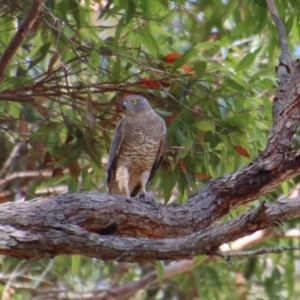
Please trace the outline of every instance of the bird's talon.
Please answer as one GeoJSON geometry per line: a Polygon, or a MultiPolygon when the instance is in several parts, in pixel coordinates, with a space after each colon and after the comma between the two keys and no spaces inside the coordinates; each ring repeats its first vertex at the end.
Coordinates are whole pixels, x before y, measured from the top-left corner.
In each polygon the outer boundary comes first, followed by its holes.
{"type": "Polygon", "coordinates": [[[152,192],[144,192],[146,193],[142,193],[139,195],[139,199],[144,202],[147,203],[151,203],[152,205],[155,201],[154,200],[154,193],[152,192]]]}

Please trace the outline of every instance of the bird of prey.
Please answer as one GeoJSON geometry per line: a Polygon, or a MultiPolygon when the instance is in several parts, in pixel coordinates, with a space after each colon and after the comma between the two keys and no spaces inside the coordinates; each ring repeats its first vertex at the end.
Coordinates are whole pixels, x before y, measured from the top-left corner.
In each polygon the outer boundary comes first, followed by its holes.
{"type": "Polygon", "coordinates": [[[147,184],[152,178],[159,167],[162,161],[165,150],[166,140],[166,126],[164,121],[152,108],[146,98],[139,95],[132,95],[123,98],[123,106],[124,116],[117,125],[110,149],[107,170],[107,182],[109,193],[121,195],[126,195],[128,198],[137,196],[141,190],[145,193],[147,184]]]}

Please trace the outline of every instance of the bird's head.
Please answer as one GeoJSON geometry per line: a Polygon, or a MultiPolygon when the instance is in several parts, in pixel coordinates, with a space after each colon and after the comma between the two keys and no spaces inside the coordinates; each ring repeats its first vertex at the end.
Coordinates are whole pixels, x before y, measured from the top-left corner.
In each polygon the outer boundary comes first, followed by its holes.
{"type": "Polygon", "coordinates": [[[133,117],[138,115],[139,113],[144,112],[152,111],[152,109],[147,99],[142,96],[138,95],[130,95],[132,96],[128,96],[123,99],[123,110],[125,114],[126,115],[131,116],[133,117]]]}

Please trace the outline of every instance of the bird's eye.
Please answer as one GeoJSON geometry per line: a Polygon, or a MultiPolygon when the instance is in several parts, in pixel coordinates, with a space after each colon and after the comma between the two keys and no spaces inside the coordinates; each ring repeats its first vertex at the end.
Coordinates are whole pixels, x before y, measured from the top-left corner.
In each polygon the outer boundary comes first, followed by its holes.
{"type": "Polygon", "coordinates": [[[137,100],[133,99],[132,101],[131,99],[131,104],[135,105],[136,103],[137,105],[137,100]]]}

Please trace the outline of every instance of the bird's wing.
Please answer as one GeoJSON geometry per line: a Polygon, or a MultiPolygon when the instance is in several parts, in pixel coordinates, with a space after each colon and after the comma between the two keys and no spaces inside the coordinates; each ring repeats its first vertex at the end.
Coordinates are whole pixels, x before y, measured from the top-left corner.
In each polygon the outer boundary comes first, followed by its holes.
{"type": "Polygon", "coordinates": [[[164,155],[166,146],[166,134],[162,139],[160,143],[160,145],[157,153],[156,158],[152,167],[149,177],[148,182],[150,182],[155,174],[157,170],[160,166],[163,160],[164,155]]]}
{"type": "Polygon", "coordinates": [[[124,137],[124,135],[122,131],[123,121],[125,119],[121,119],[118,123],[116,127],[116,128],[112,142],[110,149],[108,160],[107,171],[107,184],[109,188],[114,172],[116,172],[115,171],[117,159],[124,137]]]}

